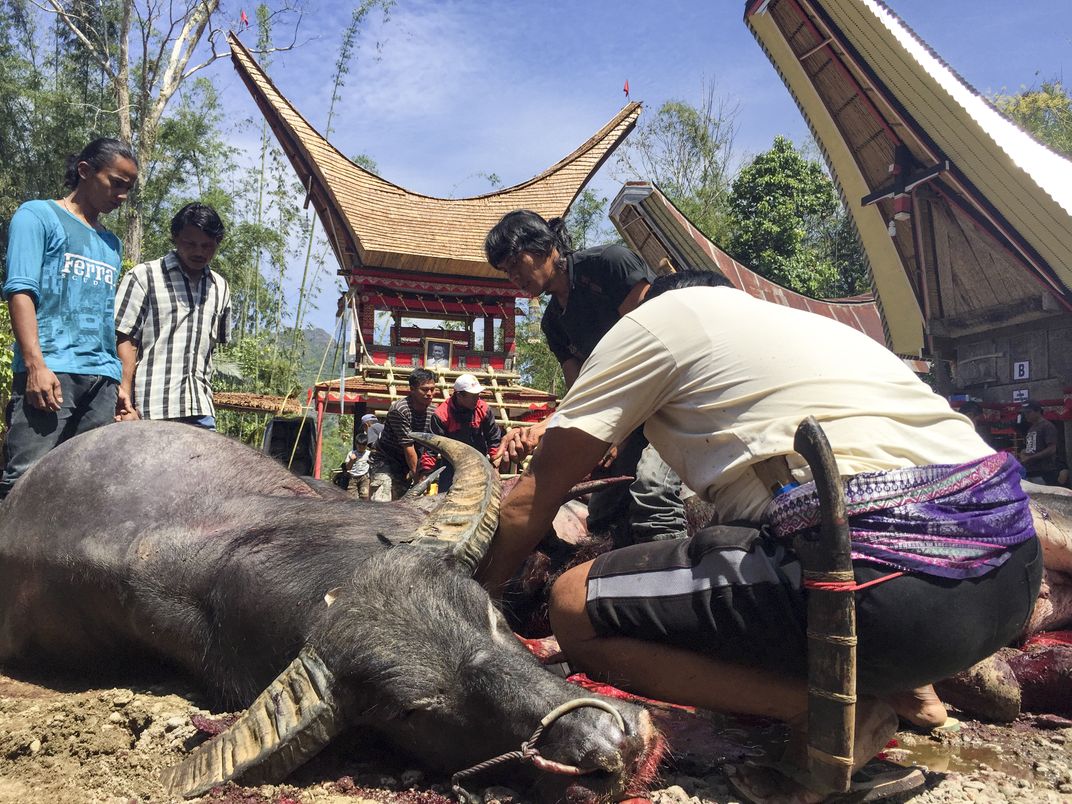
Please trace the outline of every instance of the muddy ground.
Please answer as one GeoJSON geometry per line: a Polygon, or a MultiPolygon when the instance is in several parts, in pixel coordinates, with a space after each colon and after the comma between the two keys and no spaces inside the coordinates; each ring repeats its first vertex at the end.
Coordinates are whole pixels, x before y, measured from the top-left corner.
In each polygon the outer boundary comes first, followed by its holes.
{"type": "MultiPolygon", "coordinates": [[[[159,771],[179,760],[188,749],[206,738],[191,722],[191,716],[209,714],[198,706],[198,695],[183,680],[167,676],[129,687],[66,687],[58,680],[15,673],[0,677],[0,804],[56,804],[169,802],[158,782],[159,771]]],[[[902,732],[886,754],[892,761],[925,763],[929,768],[924,790],[895,799],[923,804],[977,801],[1072,802],[1072,721],[1026,715],[1009,727],[966,721],[960,733],[936,739],[902,732]]],[[[340,739],[281,786],[220,788],[195,801],[210,804],[349,804],[362,799],[388,804],[446,804],[450,791],[445,777],[422,774],[414,765],[351,738],[340,739]]],[[[720,761],[740,759],[755,751],[756,736],[772,732],[761,724],[662,713],[671,738],[673,757],[653,795],[654,804],[737,801],[718,766],[720,761]]],[[[485,802],[525,802],[524,796],[500,786],[484,791],[485,802]]]]}

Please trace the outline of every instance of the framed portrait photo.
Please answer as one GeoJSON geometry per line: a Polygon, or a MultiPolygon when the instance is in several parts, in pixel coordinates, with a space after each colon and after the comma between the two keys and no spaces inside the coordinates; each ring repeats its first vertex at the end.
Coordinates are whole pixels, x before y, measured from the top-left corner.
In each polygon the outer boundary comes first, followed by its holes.
{"type": "Polygon", "coordinates": [[[451,368],[453,345],[452,341],[446,339],[424,338],[424,367],[430,369],[447,369],[451,368]]]}

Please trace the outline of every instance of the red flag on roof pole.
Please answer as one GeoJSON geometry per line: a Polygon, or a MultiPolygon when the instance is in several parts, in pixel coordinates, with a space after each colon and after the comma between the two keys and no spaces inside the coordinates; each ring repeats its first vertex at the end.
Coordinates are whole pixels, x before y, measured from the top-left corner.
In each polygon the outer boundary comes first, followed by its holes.
{"type": "Polygon", "coordinates": [[[243,8],[240,13],[240,18],[242,23],[247,27],[249,26],[249,21],[246,13],[243,8]]]}
{"type": "Polygon", "coordinates": [[[623,87],[623,91],[627,98],[629,97],[630,90],[629,88],[629,84],[628,80],[626,80],[623,87]]]}

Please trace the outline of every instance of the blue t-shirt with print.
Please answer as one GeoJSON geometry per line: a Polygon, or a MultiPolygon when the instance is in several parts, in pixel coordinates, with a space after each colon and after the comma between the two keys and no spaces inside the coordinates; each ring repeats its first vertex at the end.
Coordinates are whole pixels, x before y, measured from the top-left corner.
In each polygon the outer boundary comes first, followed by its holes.
{"type": "MultiPolygon", "coordinates": [[[[114,317],[114,299],[121,263],[121,243],[112,232],[92,228],[52,200],[35,200],[21,204],[10,223],[6,276],[2,290],[5,300],[15,292],[26,291],[34,298],[37,314],[38,337],[46,365],[54,372],[108,376],[118,382],[121,378],[121,364],[117,356],[114,317]]],[[[14,372],[26,371],[21,351],[16,343],[13,367],[14,372]]]]}

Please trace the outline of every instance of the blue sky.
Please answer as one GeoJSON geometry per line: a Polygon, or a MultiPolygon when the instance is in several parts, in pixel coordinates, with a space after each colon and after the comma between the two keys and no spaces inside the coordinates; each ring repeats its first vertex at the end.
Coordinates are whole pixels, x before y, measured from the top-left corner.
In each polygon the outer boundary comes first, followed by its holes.
{"type": "MultiPolygon", "coordinates": [[[[718,93],[739,106],[736,151],[742,161],[769,147],[775,135],[784,134],[800,144],[808,138],[807,128],[784,85],[743,22],[743,0],[517,2],[510,0],[399,0],[386,25],[372,24],[364,31],[336,113],[331,141],[347,155],[369,154],[384,177],[419,193],[459,197],[487,192],[491,187],[481,174],[496,173],[507,186],[530,178],[575,148],[614,115],[624,102],[623,83],[628,79],[633,100],[642,100],[650,113],[670,98],[698,103],[703,82],[714,82],[718,93]]],[[[887,0],[892,9],[980,92],[1016,91],[1063,75],[1067,64],[1072,71],[1072,4],[1066,0],[887,0]]],[[[274,55],[270,71],[277,85],[312,124],[323,130],[330,100],[330,83],[341,36],[350,18],[351,4],[323,2],[308,5],[299,36],[302,47],[274,55]]],[[[228,60],[213,66],[234,120],[257,117],[256,109],[228,60]]],[[[332,330],[335,289],[325,289],[311,323],[332,330]]],[[[611,198],[621,184],[611,160],[596,176],[592,187],[611,198]]],[[[257,131],[248,127],[237,141],[255,151],[257,131]]],[[[253,29],[241,37],[248,45],[256,41],[253,29]]]]}

